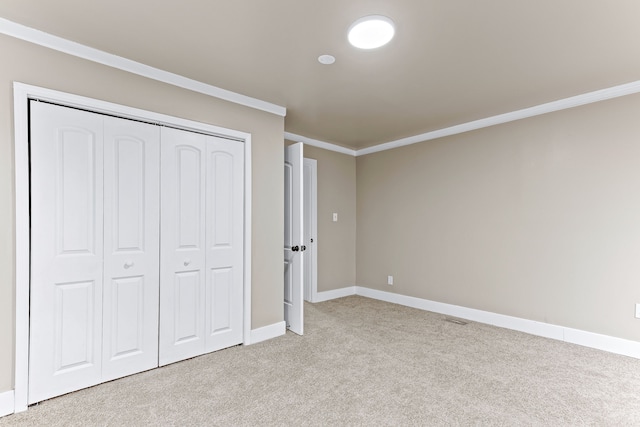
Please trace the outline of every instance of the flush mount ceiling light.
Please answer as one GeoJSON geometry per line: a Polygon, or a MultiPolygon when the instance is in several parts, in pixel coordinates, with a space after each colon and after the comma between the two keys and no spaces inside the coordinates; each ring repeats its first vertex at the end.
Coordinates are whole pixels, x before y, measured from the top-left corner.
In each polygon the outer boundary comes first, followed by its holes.
{"type": "Polygon", "coordinates": [[[361,49],[374,49],[382,46],[388,43],[394,37],[395,31],[395,27],[393,21],[387,17],[379,15],[370,15],[357,20],[349,27],[348,36],[349,42],[354,46],[361,49]]]}

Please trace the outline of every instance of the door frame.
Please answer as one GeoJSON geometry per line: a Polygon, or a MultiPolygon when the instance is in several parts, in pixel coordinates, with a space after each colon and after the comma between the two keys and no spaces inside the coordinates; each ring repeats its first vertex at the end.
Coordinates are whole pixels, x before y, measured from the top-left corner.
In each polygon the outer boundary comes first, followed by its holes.
{"type": "Polygon", "coordinates": [[[251,321],[251,234],[252,192],[251,134],[243,132],[126,106],[22,83],[14,81],[14,178],[15,200],[14,212],[15,228],[15,330],[14,375],[14,412],[21,412],[27,410],[28,387],[29,317],[30,259],[30,210],[29,121],[28,104],[31,99],[46,101],[65,106],[79,108],[95,112],[213,135],[244,142],[244,223],[243,344],[250,345],[251,321]]]}
{"type": "MultiPolygon", "coordinates": [[[[303,207],[305,219],[304,228],[310,227],[310,235],[314,240],[312,244],[310,242],[311,256],[305,256],[311,266],[311,282],[308,291],[306,282],[304,294],[308,296],[307,301],[314,303],[318,300],[317,281],[318,235],[317,226],[317,159],[303,158],[303,167],[309,167],[310,173],[310,180],[304,180],[304,198],[303,207]],[[311,221],[305,221],[308,217],[311,221]]],[[[305,277],[307,272],[305,268],[305,277]]]]}

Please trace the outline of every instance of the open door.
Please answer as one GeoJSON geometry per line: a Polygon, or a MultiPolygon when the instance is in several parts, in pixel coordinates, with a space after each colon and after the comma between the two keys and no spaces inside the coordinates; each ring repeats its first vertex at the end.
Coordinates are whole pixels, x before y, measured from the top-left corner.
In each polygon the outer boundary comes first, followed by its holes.
{"type": "Polygon", "coordinates": [[[284,184],[285,190],[285,216],[284,239],[284,315],[287,328],[299,335],[303,335],[303,253],[306,248],[303,243],[303,143],[297,143],[285,148],[285,161],[284,170],[285,180],[284,184]]]}

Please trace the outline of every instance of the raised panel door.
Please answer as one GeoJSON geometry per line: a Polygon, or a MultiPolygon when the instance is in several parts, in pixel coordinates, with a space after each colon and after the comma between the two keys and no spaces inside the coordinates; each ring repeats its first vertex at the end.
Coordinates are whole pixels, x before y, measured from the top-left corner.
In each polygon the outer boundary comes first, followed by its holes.
{"type": "Polygon", "coordinates": [[[103,203],[103,152],[102,117],[83,111],[32,101],[30,105],[31,135],[31,268],[29,382],[29,404],[98,383],[101,379],[103,221],[102,217],[103,203]]]}
{"type": "Polygon", "coordinates": [[[303,143],[297,143],[285,148],[285,162],[284,166],[285,178],[284,186],[285,200],[284,260],[284,317],[288,329],[299,335],[303,335],[303,273],[304,267],[303,260],[304,256],[303,243],[303,143]]]}
{"type": "Polygon", "coordinates": [[[243,230],[244,202],[244,143],[210,136],[207,140],[206,201],[206,296],[205,317],[206,351],[210,352],[241,343],[243,319],[242,313],[243,301],[243,258],[244,236],[243,230]]]}
{"type": "Polygon", "coordinates": [[[105,146],[104,175],[104,250],[103,380],[106,381],[158,366],[159,249],[159,234],[160,202],[159,198],[160,158],[160,127],[152,125],[113,117],[104,117],[105,146]]]}
{"type": "Polygon", "coordinates": [[[161,249],[160,310],[160,340],[159,363],[163,365],[204,353],[205,349],[205,308],[206,248],[205,244],[206,234],[205,220],[206,214],[205,190],[206,186],[206,136],[170,128],[162,128],[161,162],[162,166],[161,189],[161,207],[162,211],[161,226],[162,243],[161,249]]]}

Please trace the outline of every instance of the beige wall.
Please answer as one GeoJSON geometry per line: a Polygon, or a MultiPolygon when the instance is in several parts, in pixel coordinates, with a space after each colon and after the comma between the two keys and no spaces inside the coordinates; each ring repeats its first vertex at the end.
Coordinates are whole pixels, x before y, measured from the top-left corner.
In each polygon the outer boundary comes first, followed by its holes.
{"type": "Polygon", "coordinates": [[[166,114],[252,133],[253,212],[252,227],[252,327],[256,328],[283,321],[282,250],[283,222],[283,153],[282,148],[284,121],[282,117],[229,103],[96,64],[4,36],[0,36],[0,50],[4,59],[0,71],[0,196],[0,393],[13,388],[14,298],[14,244],[13,143],[13,109],[12,82],[17,81],[166,114]]]}
{"type": "Polygon", "coordinates": [[[356,162],[353,156],[304,145],[304,157],[317,160],[317,187],[318,267],[318,292],[342,288],[356,285],[356,162]],[[338,222],[331,221],[333,212],[338,213],[338,222]]]}
{"type": "Polygon", "coordinates": [[[640,320],[634,318],[634,304],[640,301],[640,95],[629,96],[357,158],[357,282],[362,286],[640,341],[640,320]],[[395,275],[395,286],[386,285],[386,275],[395,275]]]}

